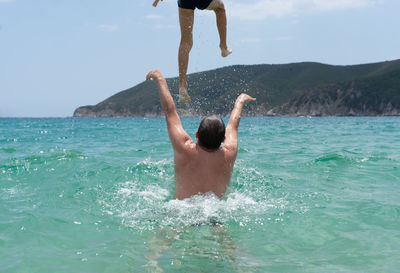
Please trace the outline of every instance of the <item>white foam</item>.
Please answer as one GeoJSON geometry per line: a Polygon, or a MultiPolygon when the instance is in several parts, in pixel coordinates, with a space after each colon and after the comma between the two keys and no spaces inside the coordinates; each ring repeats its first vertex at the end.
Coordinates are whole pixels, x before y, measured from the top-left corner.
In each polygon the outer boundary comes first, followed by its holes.
{"type": "Polygon", "coordinates": [[[212,221],[216,221],[221,223],[233,220],[239,222],[245,220],[249,214],[259,213],[260,204],[250,197],[237,192],[235,192],[228,195],[226,200],[220,199],[213,193],[209,193],[202,195],[197,195],[187,199],[181,200],[172,200],[164,204],[165,216],[161,221],[161,225],[197,225],[208,224],[212,221]]]}
{"type": "Polygon", "coordinates": [[[280,214],[288,209],[288,197],[283,195],[270,194],[270,186],[267,178],[255,168],[237,168],[237,176],[230,187],[224,198],[220,199],[213,193],[209,193],[202,195],[197,195],[184,200],[169,200],[173,193],[173,172],[168,170],[171,166],[169,161],[151,162],[147,159],[136,165],[138,174],[132,180],[117,184],[114,191],[108,192],[103,200],[98,202],[103,206],[104,212],[115,217],[120,217],[123,224],[139,230],[151,230],[161,227],[175,227],[197,225],[207,225],[211,223],[220,223],[225,224],[236,223],[241,226],[254,225],[263,225],[267,219],[280,219],[284,216],[280,214]],[[155,182],[146,184],[140,180],[151,176],[157,178],[155,182]],[[168,177],[164,176],[162,170],[166,171],[168,177]]]}

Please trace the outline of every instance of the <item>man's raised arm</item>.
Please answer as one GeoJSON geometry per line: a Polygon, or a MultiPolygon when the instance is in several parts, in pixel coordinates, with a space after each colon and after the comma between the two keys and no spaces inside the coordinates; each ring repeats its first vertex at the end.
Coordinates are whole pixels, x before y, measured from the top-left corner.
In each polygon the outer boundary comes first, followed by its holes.
{"type": "Polygon", "coordinates": [[[231,113],[229,122],[226,129],[225,139],[224,144],[225,144],[227,148],[234,150],[236,152],[238,147],[237,140],[237,134],[241,116],[242,110],[244,105],[248,103],[248,102],[255,101],[256,99],[244,93],[242,93],[237,99],[235,103],[234,107],[231,113]]]}
{"type": "Polygon", "coordinates": [[[157,70],[153,70],[146,75],[146,81],[152,79],[157,82],[161,104],[165,114],[168,130],[169,136],[174,149],[174,151],[182,151],[187,141],[191,140],[190,136],[185,132],[183,128],[179,117],[176,111],[175,105],[173,99],[171,95],[166,81],[161,73],[157,70]]]}

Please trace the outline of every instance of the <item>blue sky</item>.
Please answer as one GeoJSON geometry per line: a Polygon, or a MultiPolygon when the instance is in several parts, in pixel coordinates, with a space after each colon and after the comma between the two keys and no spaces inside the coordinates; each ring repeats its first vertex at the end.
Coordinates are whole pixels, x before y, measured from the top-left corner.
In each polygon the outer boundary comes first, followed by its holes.
{"type": "MultiPolygon", "coordinates": [[[[0,0],[0,117],[70,117],[77,106],[95,104],[120,91],[131,87],[143,81],[147,72],[157,67],[166,77],[178,76],[177,53],[180,35],[176,0],[163,0],[156,9],[151,6],[153,0],[0,0]]],[[[225,4],[228,17],[228,43],[234,53],[226,59],[220,58],[219,43],[214,14],[209,11],[195,11],[194,46],[190,56],[189,73],[212,69],[235,64],[270,64],[312,61],[338,65],[356,64],[400,59],[400,15],[400,0],[226,0],[225,4]]]]}

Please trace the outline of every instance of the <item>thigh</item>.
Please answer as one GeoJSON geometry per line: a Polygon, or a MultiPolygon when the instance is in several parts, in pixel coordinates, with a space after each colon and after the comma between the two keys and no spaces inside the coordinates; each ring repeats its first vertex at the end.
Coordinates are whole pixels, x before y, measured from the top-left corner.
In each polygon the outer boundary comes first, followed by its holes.
{"type": "Polygon", "coordinates": [[[179,19],[181,31],[182,38],[191,38],[194,21],[194,10],[189,9],[179,8],[179,19]]]}
{"type": "Polygon", "coordinates": [[[207,8],[209,10],[213,10],[223,7],[224,5],[222,1],[223,0],[213,0],[207,8]]]}

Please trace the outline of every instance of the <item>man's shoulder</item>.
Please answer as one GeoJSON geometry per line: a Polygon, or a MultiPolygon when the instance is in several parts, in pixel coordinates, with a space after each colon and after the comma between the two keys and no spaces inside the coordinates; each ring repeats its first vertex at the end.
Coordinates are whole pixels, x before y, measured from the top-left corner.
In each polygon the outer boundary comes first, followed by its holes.
{"type": "Polygon", "coordinates": [[[222,147],[223,152],[224,150],[225,155],[230,156],[236,156],[238,150],[238,146],[237,145],[233,145],[223,144],[222,147]]]}
{"type": "Polygon", "coordinates": [[[189,138],[186,142],[182,143],[182,144],[179,149],[175,149],[174,147],[174,152],[177,153],[184,155],[188,155],[193,153],[196,149],[196,144],[190,139],[189,138]]]}

